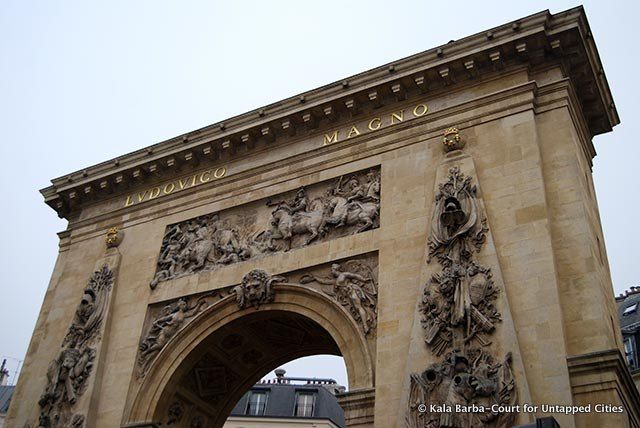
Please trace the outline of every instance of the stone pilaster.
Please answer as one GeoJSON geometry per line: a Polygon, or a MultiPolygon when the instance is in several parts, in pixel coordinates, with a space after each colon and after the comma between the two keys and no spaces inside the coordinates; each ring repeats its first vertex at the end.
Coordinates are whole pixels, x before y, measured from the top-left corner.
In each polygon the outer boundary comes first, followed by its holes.
{"type": "Polygon", "coordinates": [[[454,127],[445,132],[445,150],[450,150],[437,168],[430,236],[427,245],[427,261],[423,278],[427,279],[416,313],[408,362],[406,414],[398,420],[397,426],[419,427],[431,421],[444,425],[450,423],[482,427],[509,427],[516,423],[530,422],[532,416],[525,413],[489,411],[479,414],[432,410],[432,406],[452,406],[456,404],[487,406],[498,404],[506,407],[531,402],[531,395],[501,269],[483,201],[477,174],[472,157],[459,149],[464,146],[454,127]],[[447,137],[454,131],[459,141],[447,137]],[[455,401],[456,394],[464,394],[460,402],[455,401]]]}
{"type": "Polygon", "coordinates": [[[345,413],[345,426],[351,428],[357,427],[360,428],[372,428],[374,425],[375,388],[352,390],[337,396],[339,404],[343,409],[345,413]]]}
{"type": "Polygon", "coordinates": [[[96,262],[93,274],[89,279],[77,308],[72,322],[62,342],[58,356],[50,364],[47,373],[47,383],[38,403],[40,407],[39,427],[93,427],[97,418],[97,408],[101,384],[105,374],[105,361],[110,329],[112,309],[121,256],[117,248],[123,235],[114,228],[108,231],[105,254],[96,262]]]}

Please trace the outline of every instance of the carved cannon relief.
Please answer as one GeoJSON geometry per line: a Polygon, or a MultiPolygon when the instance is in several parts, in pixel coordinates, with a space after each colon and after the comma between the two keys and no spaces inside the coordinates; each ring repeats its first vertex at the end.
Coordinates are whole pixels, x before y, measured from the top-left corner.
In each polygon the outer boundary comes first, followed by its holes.
{"type": "Polygon", "coordinates": [[[499,292],[492,278],[491,268],[483,266],[475,260],[475,254],[482,249],[488,229],[477,199],[477,190],[469,176],[465,176],[457,166],[449,169],[447,180],[440,184],[436,195],[428,245],[428,262],[437,259],[440,270],[432,275],[425,287],[419,309],[425,344],[435,357],[443,357],[420,373],[411,373],[408,409],[406,421],[409,428],[440,427],[511,427],[516,417],[513,413],[491,411],[492,404],[509,406],[517,403],[517,391],[512,369],[512,356],[509,351],[502,359],[494,356],[491,337],[502,317],[494,305],[499,292]],[[475,411],[459,411],[456,406],[461,406],[475,411]]]}
{"type": "Polygon", "coordinates": [[[380,168],[373,168],[309,186],[264,200],[251,203],[170,225],[166,229],[157,263],[156,272],[150,286],[154,288],[161,282],[206,270],[212,270],[222,266],[270,254],[368,230],[379,227],[380,199],[380,168]]]}

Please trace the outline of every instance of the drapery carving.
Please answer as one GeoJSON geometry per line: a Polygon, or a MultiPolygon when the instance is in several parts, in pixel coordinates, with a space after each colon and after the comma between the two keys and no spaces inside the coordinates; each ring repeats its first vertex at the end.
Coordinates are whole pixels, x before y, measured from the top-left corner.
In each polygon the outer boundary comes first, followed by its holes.
{"type": "Polygon", "coordinates": [[[75,312],[74,318],[62,343],[61,350],[58,357],[51,362],[47,372],[47,383],[39,401],[41,412],[38,424],[43,427],[80,427],[84,425],[84,416],[80,414],[73,414],[73,408],[78,399],[85,391],[88,379],[91,375],[96,354],[96,343],[100,338],[100,330],[105,314],[114,278],[112,272],[106,264],[99,270],[94,272],[84,290],[82,299],[75,312]]]}
{"type": "Polygon", "coordinates": [[[138,375],[143,377],[150,364],[169,341],[188,321],[203,309],[209,305],[209,303],[206,298],[210,295],[204,295],[197,298],[192,297],[182,298],[176,302],[165,305],[158,316],[154,319],[139,346],[138,364],[139,368],[138,375]]]}
{"type": "Polygon", "coordinates": [[[499,291],[493,281],[491,270],[474,260],[474,254],[482,249],[487,231],[486,221],[479,209],[476,186],[472,185],[471,177],[465,176],[458,167],[451,167],[446,182],[440,184],[436,195],[428,248],[428,264],[435,258],[442,269],[434,273],[425,287],[419,309],[426,345],[435,356],[445,356],[438,362],[430,365],[421,373],[411,373],[407,425],[412,428],[425,427],[510,427],[515,417],[513,413],[491,411],[491,404],[510,405],[518,402],[513,373],[511,353],[498,360],[491,351],[491,336],[502,317],[494,305],[499,291]],[[456,406],[463,406],[466,411],[456,410],[456,406]]]}
{"type": "MultiPolygon", "coordinates": [[[[150,313],[140,341],[137,362],[138,378],[143,378],[160,351],[165,348],[175,335],[205,309],[222,299],[233,298],[240,310],[260,309],[264,305],[274,301],[278,287],[282,285],[311,288],[323,293],[333,299],[336,305],[344,306],[361,327],[365,336],[369,336],[375,331],[377,319],[377,260],[370,256],[357,258],[330,264],[326,264],[294,272],[287,276],[271,275],[262,269],[254,269],[244,275],[240,284],[191,296],[186,296],[161,305],[154,305],[149,309],[150,313]]],[[[225,346],[234,347],[233,336],[225,346]]]]}
{"type": "Polygon", "coordinates": [[[332,286],[328,289],[323,287],[322,291],[336,300],[343,306],[347,308],[356,321],[360,324],[366,336],[375,329],[377,321],[377,281],[371,267],[361,261],[351,260],[341,264],[337,263],[331,264],[330,276],[320,276],[312,274],[303,275],[301,283],[306,284],[312,282],[332,286]]]}
{"type": "Polygon", "coordinates": [[[380,171],[376,169],[340,177],[336,180],[298,189],[294,194],[285,194],[237,208],[202,216],[167,227],[158,259],[156,273],[150,285],[154,289],[160,282],[281,251],[308,245],[313,242],[360,232],[378,227],[380,207],[380,171]]]}

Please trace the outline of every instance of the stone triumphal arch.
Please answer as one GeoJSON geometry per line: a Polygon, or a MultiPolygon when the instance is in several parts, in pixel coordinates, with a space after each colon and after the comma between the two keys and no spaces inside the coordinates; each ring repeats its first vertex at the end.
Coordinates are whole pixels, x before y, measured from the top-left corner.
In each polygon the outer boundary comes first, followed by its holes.
{"type": "Polygon", "coordinates": [[[348,427],[509,427],[554,417],[561,427],[640,426],[640,399],[623,360],[610,276],[592,180],[593,136],[611,131],[619,119],[583,9],[578,8],[554,15],[544,12],[409,57],[56,179],[42,192],[46,203],[70,223],[60,235],[60,251],[6,422],[11,427],[219,427],[243,393],[266,373],[286,361],[306,355],[329,354],[344,356],[350,389],[339,397],[348,427]],[[605,403],[612,412],[573,412],[564,409],[605,403]]]}
{"type": "Polygon", "coordinates": [[[197,398],[195,405],[203,406],[202,413],[216,416],[211,425],[220,426],[246,390],[266,374],[284,363],[303,356],[322,354],[343,355],[352,387],[365,397],[373,391],[374,379],[373,342],[367,339],[348,312],[321,292],[296,284],[276,283],[278,288],[277,297],[257,308],[247,310],[237,306],[235,296],[224,298],[206,308],[172,339],[173,345],[160,352],[149,368],[140,368],[146,372],[139,390],[135,391],[129,418],[133,420],[163,420],[171,406],[186,401],[198,394],[205,397],[213,389],[224,390],[224,396],[209,400],[197,398]],[[195,392],[190,392],[189,377],[196,378],[195,392]],[[215,381],[204,384],[212,375],[215,381]]]}

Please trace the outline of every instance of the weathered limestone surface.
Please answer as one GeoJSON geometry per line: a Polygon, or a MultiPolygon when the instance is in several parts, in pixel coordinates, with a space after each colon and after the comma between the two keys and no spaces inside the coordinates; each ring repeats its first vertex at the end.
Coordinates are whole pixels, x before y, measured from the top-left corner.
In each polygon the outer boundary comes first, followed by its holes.
{"type": "MultiPolygon", "coordinates": [[[[273,105],[58,179],[43,192],[46,202],[70,223],[60,235],[60,251],[6,422],[8,427],[37,427],[50,362],[56,360],[88,279],[105,256],[105,235],[114,226],[125,236],[114,250],[120,254],[115,288],[92,372],[103,374],[74,406],[89,427],[122,427],[174,421],[170,410],[175,403],[217,428],[243,392],[268,371],[293,358],[324,352],[344,356],[351,390],[341,397],[349,427],[403,427],[413,373],[419,373],[437,360],[426,345],[420,310],[425,284],[443,267],[427,259],[436,196],[449,166],[457,164],[473,179],[489,233],[472,260],[490,269],[499,292],[495,301],[503,320],[485,331],[495,360],[512,368],[513,376],[487,374],[484,379],[516,385],[519,404],[610,404],[623,406],[623,413],[590,415],[540,414],[517,415],[518,423],[553,415],[562,427],[639,426],[640,397],[620,356],[621,346],[608,264],[591,176],[592,137],[611,130],[619,121],[582,8],[555,15],[544,12],[344,80],[273,105]],[[250,245],[261,231],[284,236],[289,222],[299,224],[314,216],[322,220],[315,232],[301,227],[292,240],[262,241],[265,251],[255,258],[250,245]],[[345,230],[335,209],[339,201],[345,213],[363,212],[364,204],[376,205],[376,216],[354,218],[345,230]],[[442,131],[456,125],[464,144],[450,141],[448,149],[461,148],[461,154],[445,154],[442,131]],[[376,181],[366,173],[379,174],[378,191],[358,193],[358,186],[376,181]],[[285,221],[272,228],[276,210],[286,211],[285,221]],[[301,188],[310,199],[302,205],[301,188]]],[[[469,360],[459,374],[483,366],[469,360]]],[[[485,385],[484,397],[491,396],[494,387],[485,385]]],[[[486,426],[504,426],[499,418],[486,426]]]]}
{"type": "MultiPolygon", "coordinates": [[[[463,378],[471,374],[483,388],[478,388],[471,384],[460,387],[470,404],[483,405],[496,403],[505,406],[531,402],[530,390],[500,267],[484,205],[482,192],[476,181],[477,173],[472,158],[456,149],[447,154],[437,169],[437,178],[428,246],[428,268],[424,269],[428,278],[414,321],[413,336],[408,363],[410,369],[408,402],[403,407],[407,410],[398,423],[405,419],[410,427],[419,426],[449,417],[448,412],[433,411],[417,412],[417,405],[428,401],[443,405],[449,402],[456,375],[463,378]],[[456,371],[456,360],[464,368],[456,371]],[[453,364],[453,371],[448,371],[448,364],[453,364]],[[421,335],[424,340],[416,341],[421,335]],[[486,366],[492,370],[483,371],[486,366]]],[[[508,426],[518,423],[530,422],[530,417],[516,412],[501,411],[484,413],[475,418],[462,418],[461,423],[476,426],[508,426]]],[[[564,397],[545,397],[556,401],[564,397]]]]}

